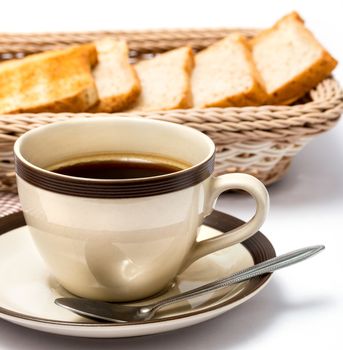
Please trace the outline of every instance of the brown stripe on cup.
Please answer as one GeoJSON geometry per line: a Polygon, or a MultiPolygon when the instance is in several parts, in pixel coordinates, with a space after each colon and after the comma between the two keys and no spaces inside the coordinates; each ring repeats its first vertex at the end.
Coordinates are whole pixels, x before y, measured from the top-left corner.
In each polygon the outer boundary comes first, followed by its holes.
{"type": "Polygon", "coordinates": [[[214,170],[214,164],[215,156],[214,152],[211,157],[199,164],[187,169],[165,175],[152,177],[128,179],[105,180],[80,178],[59,174],[32,166],[28,163],[22,161],[19,157],[15,156],[16,173],[20,178],[33,185],[40,188],[57,193],[74,196],[93,198],[133,198],[159,195],[177,191],[199,184],[210,176],[214,170]]]}

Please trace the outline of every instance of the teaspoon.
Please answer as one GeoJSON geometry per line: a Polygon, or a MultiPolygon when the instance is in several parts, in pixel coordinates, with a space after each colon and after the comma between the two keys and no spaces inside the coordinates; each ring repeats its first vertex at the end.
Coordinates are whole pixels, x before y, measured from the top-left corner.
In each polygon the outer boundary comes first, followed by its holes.
{"type": "Polygon", "coordinates": [[[113,303],[74,297],[62,298],[55,299],[56,304],[83,316],[98,320],[116,322],[138,322],[152,319],[157,311],[163,307],[207,293],[238,283],[245,281],[254,277],[273,272],[279,269],[286,267],[304,260],[326,248],[322,245],[317,245],[296,250],[265,261],[243,270],[235,273],[230,276],[207,284],[186,292],[162,300],[155,303],[139,306],[128,305],[121,303],[113,303]]]}

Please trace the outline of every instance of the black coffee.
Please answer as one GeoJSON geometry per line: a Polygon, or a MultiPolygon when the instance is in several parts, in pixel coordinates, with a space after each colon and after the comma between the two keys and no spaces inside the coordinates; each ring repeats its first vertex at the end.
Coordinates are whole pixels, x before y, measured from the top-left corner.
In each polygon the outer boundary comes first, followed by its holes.
{"type": "Polygon", "coordinates": [[[52,169],[53,172],[76,177],[99,179],[121,179],[142,178],[163,175],[176,172],[184,169],[184,167],[171,164],[168,161],[164,162],[158,159],[150,159],[149,160],[131,159],[98,160],[83,161],[81,162],[63,166],[52,169]]]}

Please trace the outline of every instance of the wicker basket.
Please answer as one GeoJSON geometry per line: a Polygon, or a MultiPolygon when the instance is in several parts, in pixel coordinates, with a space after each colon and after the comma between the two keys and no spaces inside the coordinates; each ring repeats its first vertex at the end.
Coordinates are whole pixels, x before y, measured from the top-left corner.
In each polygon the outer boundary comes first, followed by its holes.
{"type": "MultiPolygon", "coordinates": [[[[235,172],[245,172],[255,175],[268,185],[281,178],[289,165],[292,157],[316,135],[329,129],[337,122],[343,109],[343,93],[336,81],[330,76],[309,93],[306,98],[291,106],[267,106],[255,107],[195,109],[142,113],[142,117],[164,120],[187,125],[202,131],[211,137],[217,144],[216,173],[235,172]]],[[[239,31],[251,38],[257,31],[248,29],[203,29],[201,30],[177,30],[125,32],[31,34],[0,34],[0,60],[19,58],[28,54],[67,46],[71,44],[88,42],[107,35],[125,38],[129,43],[131,61],[149,58],[155,54],[184,45],[190,45],[197,51],[222,38],[230,32],[239,31]]],[[[41,125],[77,117],[93,117],[95,114],[85,113],[74,114],[70,113],[53,114],[49,113],[32,114],[0,115],[0,191],[8,190],[15,191],[14,167],[12,150],[14,141],[26,131],[41,125]]],[[[116,115],[126,116],[130,113],[116,113],[116,115]]],[[[101,116],[109,114],[96,114],[101,116]]]]}

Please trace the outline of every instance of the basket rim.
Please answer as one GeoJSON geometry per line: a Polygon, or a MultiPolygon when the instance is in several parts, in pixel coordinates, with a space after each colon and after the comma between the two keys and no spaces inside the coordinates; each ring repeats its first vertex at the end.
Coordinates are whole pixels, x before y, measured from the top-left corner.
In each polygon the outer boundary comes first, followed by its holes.
{"type": "Polygon", "coordinates": [[[0,33],[0,54],[13,53],[32,53],[47,50],[52,48],[63,47],[73,44],[78,44],[96,40],[104,36],[113,35],[127,40],[131,51],[140,52],[153,52],[164,51],[177,46],[189,44],[196,49],[200,49],[233,32],[240,32],[249,37],[253,36],[261,29],[245,28],[217,28],[179,28],[134,30],[115,30],[93,31],[67,32],[19,33],[0,33]]]}
{"type": "Polygon", "coordinates": [[[226,144],[230,139],[230,142],[245,142],[249,141],[285,139],[292,140],[315,135],[330,129],[335,125],[343,111],[343,92],[335,78],[328,78],[318,85],[311,93],[316,98],[317,90],[324,91],[323,96],[319,96],[319,99],[302,104],[291,106],[260,106],[195,109],[196,108],[164,111],[145,112],[89,113],[85,112],[79,113],[28,113],[0,115],[0,143],[13,141],[21,134],[35,127],[49,123],[75,118],[87,117],[120,116],[124,117],[131,116],[138,116],[183,124],[197,129],[217,139],[218,144],[226,144]]]}
{"type": "Polygon", "coordinates": [[[200,36],[198,35],[212,37],[221,33],[238,31],[255,34],[265,28],[245,27],[176,27],[174,28],[158,28],[136,29],[128,29],[122,30],[118,29],[110,30],[80,31],[63,31],[41,32],[0,32],[0,39],[4,38],[14,39],[22,37],[27,39],[48,38],[58,37],[73,38],[74,36],[95,35],[95,36],[102,35],[138,35],[151,34],[159,36],[163,35],[163,33],[168,34],[185,34],[189,37],[191,33],[196,34],[198,38],[200,36]]]}

